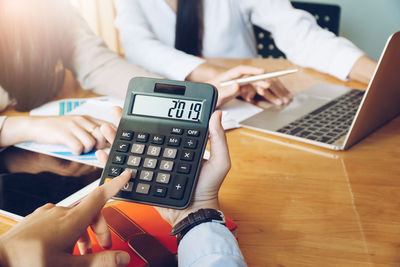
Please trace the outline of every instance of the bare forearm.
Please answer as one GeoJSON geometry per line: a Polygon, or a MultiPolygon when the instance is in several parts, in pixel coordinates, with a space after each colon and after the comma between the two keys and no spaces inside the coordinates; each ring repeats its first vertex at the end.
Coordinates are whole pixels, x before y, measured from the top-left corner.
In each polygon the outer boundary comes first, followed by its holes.
{"type": "Polygon", "coordinates": [[[350,79],[358,81],[363,83],[368,84],[372,77],[377,65],[377,62],[366,56],[361,56],[356,62],[350,72],[349,77],[350,79]]]}
{"type": "Polygon", "coordinates": [[[9,117],[6,119],[0,132],[0,147],[4,147],[16,144],[22,142],[26,141],[30,141],[30,134],[32,130],[29,125],[30,125],[30,118],[26,116],[19,117],[9,117]]]}

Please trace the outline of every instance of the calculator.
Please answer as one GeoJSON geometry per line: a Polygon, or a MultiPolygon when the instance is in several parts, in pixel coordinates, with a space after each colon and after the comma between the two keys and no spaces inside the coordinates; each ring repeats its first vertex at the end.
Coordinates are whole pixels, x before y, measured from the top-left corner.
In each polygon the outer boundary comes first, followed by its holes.
{"type": "Polygon", "coordinates": [[[111,148],[108,160],[102,174],[100,185],[118,176],[126,169],[130,169],[132,173],[130,180],[114,198],[133,202],[177,209],[184,209],[189,205],[198,177],[204,152],[208,137],[208,125],[210,117],[215,108],[218,94],[216,88],[210,84],[175,81],[140,77],[131,79],[128,88],[121,119],[119,124],[114,142],[111,148]]]}

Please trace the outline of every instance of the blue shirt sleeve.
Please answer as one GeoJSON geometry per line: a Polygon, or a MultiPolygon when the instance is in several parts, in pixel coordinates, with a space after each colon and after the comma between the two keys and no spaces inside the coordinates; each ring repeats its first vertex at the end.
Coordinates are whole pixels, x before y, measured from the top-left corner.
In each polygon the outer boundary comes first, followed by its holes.
{"type": "Polygon", "coordinates": [[[191,266],[189,267],[202,266],[247,266],[236,239],[232,233],[230,232],[228,228],[218,223],[209,222],[201,224],[195,227],[188,232],[181,241],[178,248],[178,256],[179,266],[191,266]]]}

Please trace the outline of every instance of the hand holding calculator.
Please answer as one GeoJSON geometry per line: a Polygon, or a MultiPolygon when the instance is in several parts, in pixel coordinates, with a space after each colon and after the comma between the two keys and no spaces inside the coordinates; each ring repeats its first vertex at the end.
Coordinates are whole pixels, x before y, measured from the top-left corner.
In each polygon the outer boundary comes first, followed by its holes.
{"type": "Polygon", "coordinates": [[[204,151],[208,136],[208,122],[217,102],[217,90],[211,85],[207,84],[173,81],[145,78],[134,78],[130,82],[124,106],[123,113],[112,148],[101,178],[101,184],[119,175],[125,169],[132,169],[132,178],[114,198],[135,202],[178,209],[184,209],[189,205],[197,180],[204,151]]]}

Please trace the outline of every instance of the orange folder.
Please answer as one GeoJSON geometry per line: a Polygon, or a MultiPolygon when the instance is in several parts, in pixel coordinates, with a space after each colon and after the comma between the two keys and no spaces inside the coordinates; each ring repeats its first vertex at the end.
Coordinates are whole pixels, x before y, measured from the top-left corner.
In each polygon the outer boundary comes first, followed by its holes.
{"type": "MultiPolygon", "coordinates": [[[[177,252],[177,246],[176,237],[169,235],[172,227],[166,222],[162,218],[155,209],[151,206],[127,202],[112,202],[113,207],[118,209],[121,211],[131,219],[146,232],[154,237],[170,251],[175,255],[177,252]]],[[[131,260],[129,267],[146,266],[147,264],[129,247],[127,242],[124,242],[111,230],[112,240],[112,246],[111,250],[122,250],[127,252],[130,254],[131,260]]],[[[92,247],[93,253],[104,251],[98,244],[94,234],[89,228],[88,230],[92,243],[92,247]]],[[[226,226],[233,232],[237,227],[236,223],[226,217],[226,226]]],[[[79,249],[75,245],[74,252],[75,255],[79,255],[79,249]]]]}

